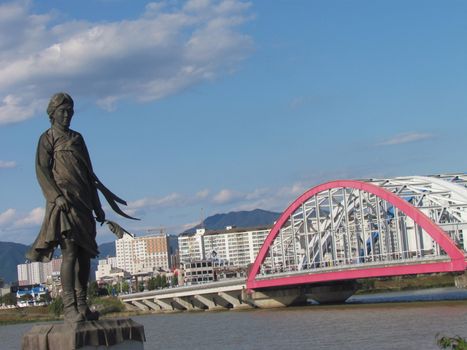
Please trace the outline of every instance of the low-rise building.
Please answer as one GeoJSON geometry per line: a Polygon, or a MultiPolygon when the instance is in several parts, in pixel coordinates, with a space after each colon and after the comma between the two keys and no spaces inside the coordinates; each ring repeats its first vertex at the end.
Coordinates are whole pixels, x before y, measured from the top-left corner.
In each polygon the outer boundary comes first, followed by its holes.
{"type": "Polygon", "coordinates": [[[99,260],[98,265],[96,272],[96,282],[109,285],[119,285],[125,280],[131,277],[130,273],[122,269],[117,267],[117,257],[106,257],[108,258],[99,260]]]}
{"type": "Polygon", "coordinates": [[[96,272],[95,275],[97,282],[106,276],[110,276],[112,268],[116,268],[117,266],[117,258],[115,257],[108,257],[104,259],[99,259],[96,272]]]}
{"type": "Polygon", "coordinates": [[[193,285],[212,282],[216,280],[214,271],[213,262],[210,260],[200,260],[196,261],[188,262],[181,264],[184,271],[184,285],[193,285]]]}
{"type": "Polygon", "coordinates": [[[45,296],[49,293],[47,287],[41,284],[36,284],[30,285],[21,286],[17,289],[16,294],[17,300],[17,305],[20,307],[34,306],[38,305],[42,305],[46,303],[45,296]]]}

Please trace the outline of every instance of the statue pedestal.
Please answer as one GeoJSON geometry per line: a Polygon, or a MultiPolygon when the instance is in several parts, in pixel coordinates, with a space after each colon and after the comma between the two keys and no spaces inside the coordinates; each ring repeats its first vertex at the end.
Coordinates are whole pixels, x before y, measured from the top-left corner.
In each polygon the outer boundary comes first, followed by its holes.
{"type": "Polygon", "coordinates": [[[117,319],[113,320],[86,321],[72,325],[63,323],[40,325],[35,326],[27,333],[22,337],[22,350],[54,350],[77,349],[108,349],[108,348],[121,350],[128,349],[143,349],[145,340],[144,327],[130,319],[117,319]]]}

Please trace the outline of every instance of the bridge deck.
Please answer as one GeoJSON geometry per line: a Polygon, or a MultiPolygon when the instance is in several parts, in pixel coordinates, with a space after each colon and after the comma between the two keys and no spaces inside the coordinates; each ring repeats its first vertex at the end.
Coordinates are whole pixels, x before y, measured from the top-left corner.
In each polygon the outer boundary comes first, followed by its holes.
{"type": "Polygon", "coordinates": [[[246,280],[242,278],[243,279],[235,279],[223,281],[187,286],[179,287],[135,293],[124,295],[119,298],[124,302],[128,302],[149,299],[163,299],[170,298],[185,297],[203,294],[209,294],[225,292],[241,291],[246,289],[246,280]]]}

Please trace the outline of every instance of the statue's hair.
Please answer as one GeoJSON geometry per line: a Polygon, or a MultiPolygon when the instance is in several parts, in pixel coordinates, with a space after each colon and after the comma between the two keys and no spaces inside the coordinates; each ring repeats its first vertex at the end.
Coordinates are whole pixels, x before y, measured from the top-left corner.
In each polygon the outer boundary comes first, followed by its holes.
{"type": "Polygon", "coordinates": [[[47,109],[47,113],[49,116],[49,118],[52,118],[52,116],[56,109],[61,105],[66,102],[67,102],[73,106],[74,106],[74,102],[70,95],[66,93],[62,92],[53,95],[50,100],[47,109]]]}

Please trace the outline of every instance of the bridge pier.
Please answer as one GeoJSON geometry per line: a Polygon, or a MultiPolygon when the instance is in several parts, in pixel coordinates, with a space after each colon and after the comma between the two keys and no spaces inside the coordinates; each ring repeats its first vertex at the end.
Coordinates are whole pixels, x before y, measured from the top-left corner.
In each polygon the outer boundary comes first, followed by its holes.
{"type": "Polygon", "coordinates": [[[194,295],[193,297],[208,308],[209,311],[221,310],[225,310],[227,306],[223,306],[219,304],[214,295],[194,295]]]}
{"type": "Polygon", "coordinates": [[[260,308],[273,308],[307,304],[308,300],[311,299],[321,304],[338,303],[344,303],[349,297],[353,295],[358,288],[358,284],[354,281],[340,281],[333,283],[314,284],[308,285],[300,285],[292,287],[288,287],[253,290],[249,297],[251,302],[256,306],[260,308]]]}
{"type": "Polygon", "coordinates": [[[300,286],[289,288],[254,290],[249,296],[249,301],[257,307],[262,308],[276,308],[302,304],[306,304],[306,298],[304,288],[300,286]]]}
{"type": "Polygon", "coordinates": [[[154,301],[161,309],[161,311],[166,312],[174,312],[179,311],[178,309],[174,307],[173,303],[171,301],[167,301],[159,299],[154,299],[154,301]]]}
{"type": "Polygon", "coordinates": [[[196,311],[203,310],[203,308],[199,306],[190,298],[178,297],[174,297],[173,300],[184,308],[188,311],[196,311]]]}
{"type": "Polygon", "coordinates": [[[153,301],[148,299],[144,300],[141,301],[147,306],[153,311],[160,311],[163,309],[160,306],[153,301]]]}
{"type": "Polygon", "coordinates": [[[148,311],[149,309],[149,307],[141,302],[137,301],[132,301],[131,303],[135,306],[139,308],[140,310],[144,311],[148,311]]]}
{"type": "Polygon", "coordinates": [[[306,297],[312,299],[320,304],[339,303],[343,303],[349,298],[353,295],[358,288],[358,284],[354,281],[341,281],[337,283],[329,283],[321,285],[309,285],[309,292],[306,293],[306,297]]]}
{"type": "Polygon", "coordinates": [[[249,304],[243,301],[242,295],[235,291],[235,295],[230,294],[232,293],[226,292],[219,292],[218,295],[227,302],[232,305],[233,310],[248,309],[253,307],[249,304]]]}
{"type": "Polygon", "coordinates": [[[140,308],[130,302],[123,302],[124,306],[127,311],[136,311],[140,309],[140,308]]]}

